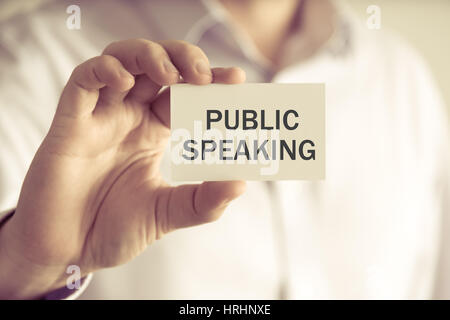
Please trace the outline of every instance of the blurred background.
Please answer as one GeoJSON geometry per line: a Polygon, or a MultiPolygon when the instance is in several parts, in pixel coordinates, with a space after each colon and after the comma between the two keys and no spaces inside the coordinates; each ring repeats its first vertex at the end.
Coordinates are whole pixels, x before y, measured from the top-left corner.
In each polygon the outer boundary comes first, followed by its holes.
{"type": "Polygon", "coordinates": [[[441,90],[443,96],[447,107],[448,115],[450,115],[450,4],[450,0],[430,0],[426,1],[418,0],[343,0],[350,4],[361,18],[366,20],[369,15],[366,12],[367,7],[371,5],[378,5],[381,10],[381,29],[388,28],[402,35],[411,44],[416,48],[427,61],[441,90]]]}
{"type": "MultiPolygon", "coordinates": [[[[349,4],[360,18],[366,21],[370,14],[366,12],[367,8],[372,5],[376,5],[380,7],[381,11],[381,28],[393,30],[401,35],[421,53],[428,63],[440,88],[447,107],[449,118],[450,118],[450,9],[450,0],[371,0],[338,0],[349,4]]],[[[0,22],[14,15],[32,10],[38,6],[54,0],[0,0],[0,22]]]]}

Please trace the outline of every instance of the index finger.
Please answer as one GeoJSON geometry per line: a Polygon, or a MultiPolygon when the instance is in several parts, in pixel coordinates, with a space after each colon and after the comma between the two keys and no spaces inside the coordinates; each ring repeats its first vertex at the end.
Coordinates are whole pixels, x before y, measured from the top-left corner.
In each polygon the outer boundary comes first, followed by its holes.
{"type": "Polygon", "coordinates": [[[115,56],[129,72],[134,75],[146,74],[155,84],[162,86],[177,83],[179,79],[179,73],[177,69],[173,64],[165,49],[158,43],[143,39],[132,39],[122,41],[114,42],[107,46],[102,54],[115,56]]]}

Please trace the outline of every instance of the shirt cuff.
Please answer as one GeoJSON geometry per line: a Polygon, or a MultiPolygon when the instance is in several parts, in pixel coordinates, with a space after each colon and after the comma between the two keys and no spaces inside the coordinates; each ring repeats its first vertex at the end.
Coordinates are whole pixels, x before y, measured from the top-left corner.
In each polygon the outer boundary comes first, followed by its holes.
{"type": "Polygon", "coordinates": [[[61,288],[56,290],[49,293],[43,297],[43,300],[74,300],[76,299],[85,291],[92,279],[93,275],[92,272],[85,277],[80,280],[81,283],[79,289],[70,289],[66,287],[61,288]]]}
{"type": "Polygon", "coordinates": [[[0,212],[0,228],[5,221],[12,216],[15,211],[15,208],[11,209],[3,211],[0,212]]]}

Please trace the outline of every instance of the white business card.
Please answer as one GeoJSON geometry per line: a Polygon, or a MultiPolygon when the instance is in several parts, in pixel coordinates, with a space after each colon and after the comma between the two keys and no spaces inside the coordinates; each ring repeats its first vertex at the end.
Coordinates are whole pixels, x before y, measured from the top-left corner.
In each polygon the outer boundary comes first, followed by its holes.
{"type": "Polygon", "coordinates": [[[237,84],[236,85],[214,84],[203,86],[180,84],[171,86],[171,173],[173,181],[266,180],[319,180],[325,178],[325,84],[237,84]]]}

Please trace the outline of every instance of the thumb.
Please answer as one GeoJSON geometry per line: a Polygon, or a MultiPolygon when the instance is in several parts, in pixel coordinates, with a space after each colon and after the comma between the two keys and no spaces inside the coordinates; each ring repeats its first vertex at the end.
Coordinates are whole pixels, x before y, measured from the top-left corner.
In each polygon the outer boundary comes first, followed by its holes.
{"type": "Polygon", "coordinates": [[[160,195],[159,204],[156,209],[155,216],[155,220],[157,223],[156,228],[162,232],[162,234],[181,228],[197,225],[217,220],[222,214],[230,202],[241,195],[245,191],[246,183],[243,181],[222,181],[220,182],[205,182],[198,185],[183,185],[175,187],[170,187],[164,190],[160,195]]]}

